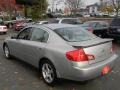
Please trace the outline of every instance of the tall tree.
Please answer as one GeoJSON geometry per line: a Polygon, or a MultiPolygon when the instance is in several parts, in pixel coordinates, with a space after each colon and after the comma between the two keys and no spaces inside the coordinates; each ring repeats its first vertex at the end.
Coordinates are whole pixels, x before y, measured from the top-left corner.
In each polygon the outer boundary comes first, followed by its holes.
{"type": "Polygon", "coordinates": [[[36,4],[37,0],[16,0],[16,3],[22,5],[24,5],[24,13],[25,17],[29,17],[28,16],[27,12],[28,14],[28,10],[27,10],[29,6],[34,6],[32,5],[36,4]]]}
{"type": "Polygon", "coordinates": [[[32,6],[32,17],[34,20],[38,19],[42,19],[44,15],[45,14],[46,14],[48,4],[46,0],[38,0],[35,5],[32,6]]]}
{"type": "Polygon", "coordinates": [[[120,0],[111,0],[112,2],[112,4],[116,13],[116,16],[118,16],[120,9],[120,0]]]}
{"type": "Polygon", "coordinates": [[[114,8],[110,1],[111,0],[107,1],[109,0],[102,1],[104,0],[101,0],[100,9],[101,11],[108,14],[109,16],[109,14],[114,12],[114,8]]]}
{"type": "Polygon", "coordinates": [[[83,5],[83,4],[82,0],[66,0],[65,4],[67,5],[71,12],[71,14],[76,14],[77,10],[79,10],[83,5]]]}
{"type": "Polygon", "coordinates": [[[35,4],[37,0],[16,0],[17,5],[18,4],[27,5],[31,5],[35,4]]]}
{"type": "Polygon", "coordinates": [[[31,15],[32,13],[32,18],[35,19],[39,18],[43,15],[42,14],[46,12],[47,8],[48,4],[47,6],[47,1],[45,0],[16,0],[17,3],[20,4],[24,5],[25,7],[24,11],[25,10],[24,14],[25,12],[25,16],[29,16],[27,14],[27,7],[30,7],[32,12],[31,15]]]}

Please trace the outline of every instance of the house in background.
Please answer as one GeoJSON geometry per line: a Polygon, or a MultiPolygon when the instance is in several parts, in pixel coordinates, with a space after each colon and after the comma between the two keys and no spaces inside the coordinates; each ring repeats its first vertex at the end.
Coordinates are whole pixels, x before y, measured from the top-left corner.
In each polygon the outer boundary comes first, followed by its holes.
{"type": "Polygon", "coordinates": [[[93,15],[98,15],[98,14],[100,11],[100,5],[96,3],[91,5],[86,6],[86,8],[88,12],[88,14],[93,15]]]}

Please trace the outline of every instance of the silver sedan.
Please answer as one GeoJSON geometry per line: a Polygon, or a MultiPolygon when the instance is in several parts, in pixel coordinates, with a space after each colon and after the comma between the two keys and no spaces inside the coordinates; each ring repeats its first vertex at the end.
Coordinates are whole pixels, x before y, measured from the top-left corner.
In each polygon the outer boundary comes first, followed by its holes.
{"type": "Polygon", "coordinates": [[[47,84],[51,85],[55,83],[57,79],[57,78],[61,78],[79,81],[83,81],[95,78],[96,77],[102,75],[104,75],[110,72],[114,65],[114,63],[117,57],[112,46],[112,39],[102,39],[92,34],[80,27],[74,26],[75,25],[61,24],[48,24],[44,25],[32,25],[28,27],[25,28],[19,32],[17,36],[15,36],[8,38],[4,41],[3,48],[6,58],[11,58],[11,56],[14,56],[38,68],[39,68],[42,75],[43,79],[47,84]]]}

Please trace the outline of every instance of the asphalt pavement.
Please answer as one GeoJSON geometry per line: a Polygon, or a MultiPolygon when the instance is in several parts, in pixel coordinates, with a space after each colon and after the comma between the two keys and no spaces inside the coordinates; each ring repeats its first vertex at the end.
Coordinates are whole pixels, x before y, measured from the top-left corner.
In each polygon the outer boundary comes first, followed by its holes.
{"type": "Polygon", "coordinates": [[[120,43],[115,43],[116,48],[116,52],[119,56],[119,57],[116,61],[114,69],[108,74],[107,75],[95,78],[95,79],[83,84],[84,83],[67,80],[62,80],[59,82],[53,87],[51,87],[45,84],[41,78],[41,76],[38,69],[37,69],[30,65],[15,58],[8,60],[5,58],[3,53],[2,46],[3,41],[5,37],[10,36],[8,35],[0,35],[0,90],[120,90],[120,43]]]}

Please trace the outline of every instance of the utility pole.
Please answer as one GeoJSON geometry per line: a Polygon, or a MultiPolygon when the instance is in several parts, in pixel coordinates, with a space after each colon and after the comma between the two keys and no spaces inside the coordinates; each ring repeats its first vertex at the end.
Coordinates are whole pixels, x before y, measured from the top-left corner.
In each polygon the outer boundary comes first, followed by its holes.
{"type": "Polygon", "coordinates": [[[52,1],[52,14],[54,11],[54,5],[55,1],[53,0],[52,1]]]}
{"type": "Polygon", "coordinates": [[[7,0],[9,1],[8,6],[9,4],[8,8],[9,16],[9,20],[11,20],[12,16],[11,4],[11,0],[7,0]]]}

